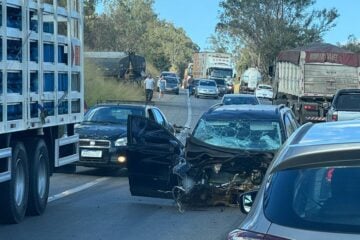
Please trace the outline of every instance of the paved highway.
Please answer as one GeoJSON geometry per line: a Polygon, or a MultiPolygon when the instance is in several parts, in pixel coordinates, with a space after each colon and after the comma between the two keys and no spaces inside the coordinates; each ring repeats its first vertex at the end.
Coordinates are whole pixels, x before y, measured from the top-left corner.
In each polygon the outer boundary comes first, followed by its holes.
{"type": "MultiPolygon", "coordinates": [[[[13,240],[40,240],[45,239],[58,240],[68,239],[85,240],[117,240],[121,239],[130,240],[146,239],[150,240],[204,239],[208,240],[225,239],[226,234],[240,223],[242,216],[237,208],[219,207],[187,209],[184,213],[180,213],[172,200],[168,200],[140,197],[134,197],[130,195],[126,170],[111,172],[90,168],[78,168],[77,174],[55,174],[51,178],[49,203],[45,214],[39,217],[28,217],[19,225],[0,225],[0,239],[13,240]]],[[[155,95],[155,103],[166,115],[169,121],[178,125],[187,126],[192,129],[203,112],[220,100],[188,98],[184,90],[178,95],[165,95],[164,99],[158,100],[155,95]]],[[[180,137],[186,138],[186,130],[180,137]]]]}

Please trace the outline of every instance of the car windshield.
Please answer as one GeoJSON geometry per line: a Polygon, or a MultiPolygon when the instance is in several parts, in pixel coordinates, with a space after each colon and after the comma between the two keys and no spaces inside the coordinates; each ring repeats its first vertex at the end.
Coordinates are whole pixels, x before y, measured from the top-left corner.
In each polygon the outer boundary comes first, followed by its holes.
{"type": "Polygon", "coordinates": [[[253,97],[249,96],[250,97],[224,97],[223,100],[223,104],[226,105],[233,105],[250,104],[255,105],[259,104],[259,103],[258,99],[254,96],[253,97]]]}
{"type": "Polygon", "coordinates": [[[337,110],[348,111],[360,111],[360,94],[340,94],[336,99],[334,105],[337,110]]]}
{"type": "Polygon", "coordinates": [[[200,81],[199,85],[202,86],[216,86],[216,83],[213,81],[200,81]]]}
{"type": "Polygon", "coordinates": [[[233,70],[231,69],[220,69],[214,68],[210,70],[210,75],[211,77],[215,77],[222,78],[231,77],[233,73],[233,70]]]}
{"type": "Polygon", "coordinates": [[[87,122],[102,123],[127,124],[127,119],[129,115],[133,115],[144,116],[144,112],[143,110],[139,108],[123,107],[118,106],[114,107],[109,107],[105,106],[103,107],[97,107],[89,110],[84,117],[84,122],[87,122]]]}
{"type": "Polygon", "coordinates": [[[347,233],[354,232],[360,233],[360,206],[359,202],[360,196],[360,167],[323,167],[321,168],[286,170],[273,174],[270,179],[265,191],[264,200],[264,213],[269,220],[277,224],[294,228],[332,232],[343,232],[347,233]]]}
{"type": "Polygon", "coordinates": [[[264,85],[260,85],[259,84],[258,89],[261,89],[272,90],[272,87],[270,86],[264,85]]]}
{"type": "Polygon", "coordinates": [[[272,120],[249,120],[235,119],[231,120],[227,119],[215,119],[208,120],[204,119],[200,119],[193,133],[194,137],[205,143],[221,147],[249,150],[257,150],[262,151],[277,150],[281,144],[281,134],[279,122],[272,120]]]}

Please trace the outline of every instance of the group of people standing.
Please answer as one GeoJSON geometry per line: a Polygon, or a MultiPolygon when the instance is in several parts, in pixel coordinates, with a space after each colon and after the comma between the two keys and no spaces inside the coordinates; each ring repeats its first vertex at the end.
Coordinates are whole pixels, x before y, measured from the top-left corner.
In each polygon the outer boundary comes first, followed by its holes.
{"type": "MultiPolygon", "coordinates": [[[[146,102],[150,102],[151,101],[153,97],[153,93],[155,86],[155,81],[149,73],[144,82],[146,98],[146,102]]],[[[159,93],[158,97],[159,99],[163,98],[166,86],[166,81],[163,76],[160,76],[158,87],[159,87],[159,93]]]]}

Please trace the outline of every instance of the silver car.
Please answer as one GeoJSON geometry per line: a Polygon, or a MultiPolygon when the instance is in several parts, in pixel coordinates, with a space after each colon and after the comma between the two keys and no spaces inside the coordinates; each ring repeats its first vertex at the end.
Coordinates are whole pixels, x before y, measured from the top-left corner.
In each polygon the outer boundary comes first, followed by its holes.
{"type": "Polygon", "coordinates": [[[342,90],[338,90],[334,97],[334,98],[326,116],[326,121],[340,121],[349,120],[360,119],[360,89],[340,89],[342,90]]]}
{"type": "Polygon", "coordinates": [[[198,85],[195,90],[195,97],[199,98],[200,97],[209,97],[216,98],[216,100],[219,96],[219,91],[216,82],[213,80],[207,79],[203,79],[199,81],[198,85]]]}
{"type": "Polygon", "coordinates": [[[321,240],[360,239],[360,160],[359,156],[360,150],[360,120],[314,124],[310,123],[304,125],[292,134],[273,160],[265,176],[260,189],[242,194],[239,198],[240,207],[243,213],[248,213],[245,219],[237,229],[229,233],[228,240],[243,239],[271,239],[275,240],[288,239],[306,240],[313,239],[321,240]]]}

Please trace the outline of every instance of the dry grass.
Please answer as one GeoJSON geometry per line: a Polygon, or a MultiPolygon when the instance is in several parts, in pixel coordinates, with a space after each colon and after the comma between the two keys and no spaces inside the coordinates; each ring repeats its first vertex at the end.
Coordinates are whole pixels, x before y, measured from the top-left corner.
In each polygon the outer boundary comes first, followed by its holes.
{"type": "Polygon", "coordinates": [[[144,101],[145,97],[144,88],[133,83],[128,83],[116,80],[117,79],[105,79],[95,66],[87,62],[86,61],[84,70],[85,72],[85,101],[89,107],[93,105],[98,101],[103,100],[117,100],[144,101]]]}

